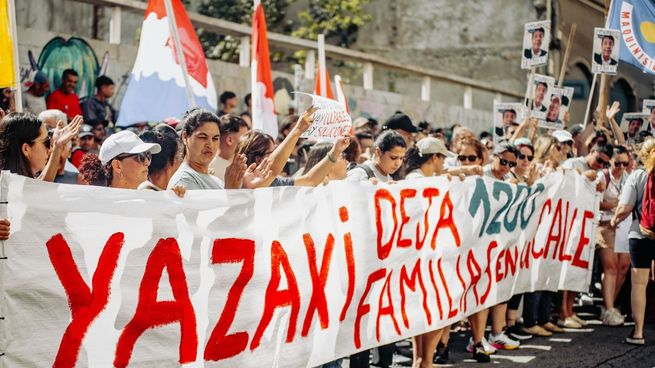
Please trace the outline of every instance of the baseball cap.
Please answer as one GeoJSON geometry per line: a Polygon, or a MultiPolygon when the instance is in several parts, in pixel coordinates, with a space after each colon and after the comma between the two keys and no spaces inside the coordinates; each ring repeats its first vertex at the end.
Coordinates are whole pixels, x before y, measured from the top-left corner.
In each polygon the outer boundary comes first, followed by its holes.
{"type": "Polygon", "coordinates": [[[406,131],[412,133],[418,132],[419,130],[412,122],[410,118],[405,114],[399,111],[398,111],[393,115],[385,122],[384,127],[385,129],[389,129],[393,130],[397,129],[406,131]]]}
{"type": "Polygon", "coordinates": [[[440,139],[432,137],[423,138],[416,143],[416,146],[419,152],[419,156],[423,157],[423,155],[434,154],[441,154],[447,157],[456,157],[455,153],[448,151],[444,144],[440,139]]]}
{"type": "Polygon", "coordinates": [[[363,117],[357,117],[353,122],[353,126],[357,129],[362,128],[368,125],[369,124],[369,120],[367,118],[363,117]]]}
{"type": "Polygon", "coordinates": [[[136,154],[146,152],[150,152],[155,155],[161,151],[161,145],[154,143],[145,143],[135,134],[127,129],[112,135],[102,144],[99,154],[99,158],[103,165],[107,163],[116,157],[122,154],[136,154]]]}
{"type": "Polygon", "coordinates": [[[80,128],[78,134],[78,138],[82,138],[88,136],[93,136],[93,131],[92,133],[93,128],[92,126],[87,124],[83,124],[80,128]]]}
{"type": "Polygon", "coordinates": [[[568,142],[569,141],[573,141],[573,137],[571,133],[565,130],[555,130],[552,134],[552,136],[556,138],[560,143],[568,142]]]}

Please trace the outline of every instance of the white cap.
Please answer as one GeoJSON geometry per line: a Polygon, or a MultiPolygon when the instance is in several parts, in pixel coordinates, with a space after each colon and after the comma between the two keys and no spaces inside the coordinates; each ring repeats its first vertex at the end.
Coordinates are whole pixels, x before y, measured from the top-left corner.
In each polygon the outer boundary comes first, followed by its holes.
{"type": "Polygon", "coordinates": [[[123,130],[107,138],[102,145],[99,154],[99,158],[103,165],[104,165],[116,157],[122,154],[136,154],[146,152],[150,152],[153,154],[158,154],[161,150],[161,145],[154,143],[144,143],[137,135],[132,132],[127,130],[123,130]]]}
{"type": "Polygon", "coordinates": [[[415,144],[419,152],[419,156],[431,154],[441,154],[447,157],[457,157],[454,153],[447,150],[442,140],[432,137],[427,137],[420,140],[415,144]]]}
{"type": "Polygon", "coordinates": [[[560,143],[563,143],[569,141],[573,141],[573,137],[571,133],[565,130],[555,130],[552,134],[552,136],[556,138],[560,143]]]}

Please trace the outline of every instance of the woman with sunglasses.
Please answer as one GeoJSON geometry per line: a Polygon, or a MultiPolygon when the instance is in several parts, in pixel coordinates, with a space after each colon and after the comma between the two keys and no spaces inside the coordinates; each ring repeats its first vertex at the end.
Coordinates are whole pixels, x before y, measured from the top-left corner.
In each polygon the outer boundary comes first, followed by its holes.
{"type": "Polygon", "coordinates": [[[494,150],[493,157],[490,164],[483,167],[483,175],[498,180],[509,180],[513,178],[510,170],[517,166],[517,159],[519,154],[519,150],[513,144],[505,142],[500,142],[494,150]]]}
{"type": "Polygon", "coordinates": [[[599,252],[603,271],[603,277],[601,283],[601,289],[604,303],[600,317],[604,325],[617,326],[624,324],[624,318],[620,311],[614,307],[615,300],[623,284],[630,265],[629,254],[615,252],[616,229],[609,224],[618,205],[619,196],[628,176],[625,170],[629,163],[629,154],[626,148],[622,146],[615,146],[610,168],[602,170],[598,173],[601,181],[605,181],[605,190],[600,204],[601,218],[596,234],[596,246],[599,252]]]}
{"type": "MultiPolygon", "coordinates": [[[[81,116],[76,116],[66,127],[61,120],[50,138],[46,126],[35,115],[28,113],[11,113],[2,117],[0,124],[0,165],[3,170],[8,170],[15,174],[46,181],[54,182],[59,166],[60,158],[64,148],[77,133],[82,122],[81,116]]],[[[0,219],[0,240],[5,240],[9,238],[10,225],[8,219],[0,219]]]]}
{"type": "Polygon", "coordinates": [[[517,162],[517,166],[511,171],[514,177],[514,182],[523,183],[528,185],[532,185],[539,175],[536,164],[533,163],[534,157],[534,148],[528,138],[519,138],[514,143],[518,150],[517,162]]]}
{"type": "Polygon", "coordinates": [[[455,165],[449,166],[449,159],[447,158],[444,163],[448,174],[454,176],[458,176],[462,178],[466,176],[477,175],[482,175],[482,165],[485,154],[485,148],[476,138],[466,138],[459,141],[457,145],[457,155],[455,158],[455,165]]]}
{"type": "Polygon", "coordinates": [[[100,150],[99,155],[89,154],[83,159],[80,171],[84,182],[91,185],[104,186],[115,188],[136,190],[140,184],[148,180],[148,168],[152,159],[152,154],[160,153],[161,149],[159,144],[144,142],[131,131],[125,130],[112,135],[106,139],[100,150]]]}

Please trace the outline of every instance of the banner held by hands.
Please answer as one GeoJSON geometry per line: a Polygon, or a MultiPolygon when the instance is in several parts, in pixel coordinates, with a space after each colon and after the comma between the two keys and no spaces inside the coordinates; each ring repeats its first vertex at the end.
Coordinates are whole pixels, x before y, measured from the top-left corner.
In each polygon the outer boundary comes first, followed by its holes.
{"type": "Polygon", "coordinates": [[[346,135],[350,132],[352,125],[352,119],[342,104],[335,100],[315,95],[298,92],[293,92],[296,94],[302,94],[312,98],[312,105],[316,110],[313,115],[313,125],[300,137],[305,138],[318,138],[328,140],[335,140],[346,135]]]}

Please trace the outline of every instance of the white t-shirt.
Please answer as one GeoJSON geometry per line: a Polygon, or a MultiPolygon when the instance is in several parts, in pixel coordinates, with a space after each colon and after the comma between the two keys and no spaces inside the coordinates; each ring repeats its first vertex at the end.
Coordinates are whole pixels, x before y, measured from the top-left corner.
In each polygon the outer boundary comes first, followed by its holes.
{"type": "Polygon", "coordinates": [[[423,172],[420,169],[416,169],[412,171],[405,176],[405,179],[411,179],[422,178],[426,177],[423,172]]]}
{"type": "MultiPolygon", "coordinates": [[[[608,170],[608,174],[610,179],[608,183],[604,170],[598,171],[598,176],[602,182],[607,183],[607,187],[603,193],[603,201],[611,201],[618,200],[623,186],[625,183],[628,176],[625,171],[619,179],[614,178],[608,170]]],[[[607,211],[601,211],[601,221],[610,221],[614,215],[615,209],[607,211]]]]}

